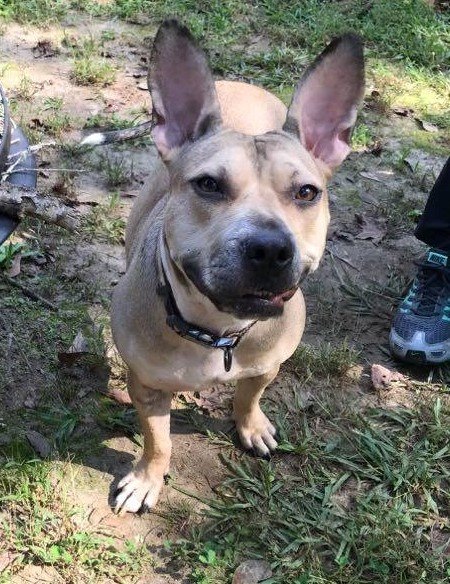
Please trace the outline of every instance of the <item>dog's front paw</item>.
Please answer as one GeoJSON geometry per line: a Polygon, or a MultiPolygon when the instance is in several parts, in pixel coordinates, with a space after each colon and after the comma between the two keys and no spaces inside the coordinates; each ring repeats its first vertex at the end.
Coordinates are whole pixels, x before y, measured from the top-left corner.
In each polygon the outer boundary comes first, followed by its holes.
{"type": "Polygon", "coordinates": [[[260,408],[255,409],[241,419],[236,419],[236,426],[243,446],[247,449],[254,449],[259,456],[266,456],[270,455],[270,451],[275,450],[277,446],[277,442],[274,438],[276,430],[260,408]]]}
{"type": "Polygon", "coordinates": [[[135,513],[147,510],[155,506],[157,502],[164,480],[163,475],[155,474],[136,469],[124,477],[119,483],[115,495],[113,505],[114,511],[117,513],[124,511],[135,513]]]}

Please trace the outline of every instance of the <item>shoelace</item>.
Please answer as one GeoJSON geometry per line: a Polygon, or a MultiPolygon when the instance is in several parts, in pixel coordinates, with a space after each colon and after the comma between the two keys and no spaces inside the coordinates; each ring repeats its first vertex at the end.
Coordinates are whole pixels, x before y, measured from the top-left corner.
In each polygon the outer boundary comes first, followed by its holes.
{"type": "Polygon", "coordinates": [[[418,302],[414,309],[414,313],[419,316],[432,316],[438,313],[445,304],[450,293],[450,269],[446,267],[437,265],[432,266],[427,262],[415,262],[419,269],[417,276],[417,285],[415,293],[418,302]],[[448,292],[447,296],[443,292],[446,288],[448,292]]]}

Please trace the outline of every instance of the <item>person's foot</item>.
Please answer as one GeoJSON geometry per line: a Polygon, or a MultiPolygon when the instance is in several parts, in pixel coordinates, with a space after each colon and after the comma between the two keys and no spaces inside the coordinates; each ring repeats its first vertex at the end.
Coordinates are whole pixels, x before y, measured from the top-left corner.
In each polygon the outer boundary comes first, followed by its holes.
{"type": "Polygon", "coordinates": [[[430,249],[424,262],[419,264],[419,270],[407,295],[400,305],[393,321],[389,339],[391,353],[396,357],[407,362],[420,364],[429,363],[441,363],[450,359],[450,254],[436,249],[430,249]]]}

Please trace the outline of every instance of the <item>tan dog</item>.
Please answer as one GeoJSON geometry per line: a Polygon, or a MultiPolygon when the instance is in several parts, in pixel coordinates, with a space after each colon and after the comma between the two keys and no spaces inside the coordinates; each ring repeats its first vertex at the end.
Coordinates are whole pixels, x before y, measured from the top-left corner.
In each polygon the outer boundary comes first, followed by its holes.
{"type": "Polygon", "coordinates": [[[133,512],[156,504],[171,459],[170,408],[173,392],[198,391],[213,384],[237,381],[234,403],[234,417],[243,446],[265,456],[276,447],[275,430],[258,405],[263,392],[301,340],[305,319],[305,307],[299,284],[305,274],[316,268],[324,251],[329,214],[325,182],[349,151],[349,141],[364,83],[362,46],[358,38],[350,34],[333,41],[301,78],[288,111],[276,97],[257,87],[233,82],[214,83],[205,58],[187,30],[175,21],[167,21],[159,28],[154,44],[148,78],[156,122],[152,136],[162,159],[133,207],[126,233],[127,271],[115,290],[112,307],[112,325],[115,342],[129,369],[129,392],[137,410],[144,435],[144,453],[134,470],[120,481],[114,507],[133,512]]]}

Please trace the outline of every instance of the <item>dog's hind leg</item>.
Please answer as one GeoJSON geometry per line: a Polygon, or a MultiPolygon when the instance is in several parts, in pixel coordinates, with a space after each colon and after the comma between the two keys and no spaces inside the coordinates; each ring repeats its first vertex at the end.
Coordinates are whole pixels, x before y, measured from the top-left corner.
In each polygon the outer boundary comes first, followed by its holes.
{"type": "Polygon", "coordinates": [[[277,447],[277,443],[274,438],[276,431],[274,427],[262,411],[259,405],[260,399],[265,389],[277,375],[279,367],[277,367],[266,374],[255,377],[244,379],[238,381],[234,399],[234,417],[239,435],[243,446],[247,449],[253,449],[259,456],[267,456],[277,447]]]}
{"type": "Polygon", "coordinates": [[[123,511],[136,512],[154,507],[164,482],[164,475],[168,473],[171,453],[170,426],[170,409],[172,393],[153,390],[143,385],[136,376],[130,370],[128,385],[129,392],[138,414],[144,437],[144,449],[142,457],[134,469],[119,482],[113,506],[117,512],[123,511]]]}

